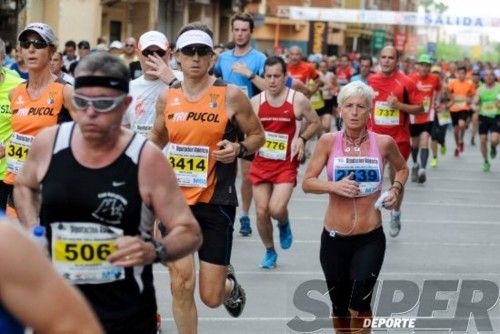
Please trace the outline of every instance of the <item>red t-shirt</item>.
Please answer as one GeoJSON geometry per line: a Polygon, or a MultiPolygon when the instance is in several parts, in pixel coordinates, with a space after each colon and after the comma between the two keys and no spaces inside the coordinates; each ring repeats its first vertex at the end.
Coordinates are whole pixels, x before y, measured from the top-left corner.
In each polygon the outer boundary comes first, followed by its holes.
{"type": "Polygon", "coordinates": [[[437,93],[440,91],[441,87],[440,79],[435,73],[431,73],[424,77],[422,77],[417,73],[413,73],[410,77],[415,84],[417,88],[422,96],[423,100],[424,113],[419,115],[410,115],[411,124],[422,124],[434,120],[435,112],[435,106],[434,104],[437,93]]]}
{"type": "Polygon", "coordinates": [[[391,76],[387,77],[380,73],[373,74],[368,77],[368,84],[375,90],[377,94],[373,102],[373,108],[371,113],[371,117],[368,123],[368,128],[376,133],[390,135],[398,143],[410,141],[409,124],[409,114],[405,112],[389,107],[386,102],[391,93],[402,103],[407,104],[417,105],[422,103],[422,98],[415,85],[410,78],[399,71],[395,71],[391,76]]]}
{"type": "Polygon", "coordinates": [[[307,84],[308,79],[316,79],[318,76],[315,69],[309,64],[306,62],[302,61],[297,64],[298,65],[293,66],[290,64],[288,64],[288,71],[289,75],[296,79],[300,80],[302,83],[307,84]]]}
{"type": "Polygon", "coordinates": [[[336,69],[336,73],[337,81],[339,85],[343,86],[349,83],[351,78],[354,74],[354,69],[350,67],[345,68],[337,67],[336,69]]]}

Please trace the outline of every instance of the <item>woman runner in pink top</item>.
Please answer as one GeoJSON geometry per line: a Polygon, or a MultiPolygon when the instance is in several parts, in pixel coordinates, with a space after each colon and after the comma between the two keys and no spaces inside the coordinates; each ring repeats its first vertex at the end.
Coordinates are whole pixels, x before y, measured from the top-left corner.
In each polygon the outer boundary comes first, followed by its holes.
{"type": "Polygon", "coordinates": [[[367,130],[366,125],[369,118],[375,91],[358,80],[343,87],[338,97],[340,114],[344,122],[345,130],[335,134],[327,133],[320,138],[305,173],[303,184],[303,189],[306,193],[329,194],[329,202],[325,216],[323,232],[321,238],[320,260],[325,277],[333,307],[332,312],[333,325],[338,333],[369,333],[371,328],[363,328],[363,320],[371,317],[370,304],[374,285],[381,269],[385,252],[385,236],[383,232],[381,213],[374,205],[380,196],[382,188],[384,163],[389,162],[396,171],[395,181],[390,187],[382,206],[387,209],[392,209],[400,196],[408,176],[408,169],[405,161],[398,149],[396,142],[390,136],[376,134],[367,130]],[[327,180],[319,177],[325,167],[327,167],[327,180]]]}

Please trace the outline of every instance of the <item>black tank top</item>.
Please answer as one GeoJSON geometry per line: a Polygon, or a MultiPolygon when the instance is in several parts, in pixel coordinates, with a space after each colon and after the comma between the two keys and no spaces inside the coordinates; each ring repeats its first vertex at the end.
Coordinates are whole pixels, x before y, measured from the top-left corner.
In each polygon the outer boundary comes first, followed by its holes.
{"type": "Polygon", "coordinates": [[[138,177],[138,167],[142,149],[147,141],[143,137],[134,135],[122,154],[106,167],[92,169],[85,167],[78,163],[74,156],[70,145],[75,123],[71,122],[59,125],[48,170],[42,181],[42,201],[40,215],[40,223],[46,227],[52,260],[57,271],[81,290],[101,320],[123,318],[138,312],[156,311],[155,293],[153,285],[152,265],[124,269],[112,266],[104,260],[115,248],[113,241],[121,235],[140,236],[145,239],[151,239],[154,220],[153,212],[143,203],[139,192],[138,177]]]}

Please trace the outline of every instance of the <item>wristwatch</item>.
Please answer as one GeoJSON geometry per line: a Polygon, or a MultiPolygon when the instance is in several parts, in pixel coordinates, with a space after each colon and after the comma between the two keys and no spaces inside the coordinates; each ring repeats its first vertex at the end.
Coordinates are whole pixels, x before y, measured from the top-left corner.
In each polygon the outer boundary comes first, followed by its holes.
{"type": "Polygon", "coordinates": [[[254,74],[253,72],[248,78],[250,81],[254,79],[256,76],[255,72],[254,74]]]}
{"type": "Polygon", "coordinates": [[[248,155],[248,150],[246,146],[241,142],[238,144],[240,145],[240,149],[238,154],[237,156],[238,158],[242,158],[248,155]]]}
{"type": "Polygon", "coordinates": [[[152,241],[155,251],[155,256],[154,263],[165,262],[167,259],[167,255],[168,253],[166,248],[163,243],[157,240],[152,240],[151,243],[152,241]]]}

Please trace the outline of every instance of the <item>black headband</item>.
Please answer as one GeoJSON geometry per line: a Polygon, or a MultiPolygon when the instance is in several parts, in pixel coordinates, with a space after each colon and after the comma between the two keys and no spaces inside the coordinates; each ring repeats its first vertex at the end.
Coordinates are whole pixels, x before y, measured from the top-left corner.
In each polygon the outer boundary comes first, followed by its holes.
{"type": "Polygon", "coordinates": [[[104,76],[81,76],[75,78],[75,82],[74,87],[76,89],[83,87],[104,87],[116,89],[124,92],[125,93],[129,93],[129,82],[122,79],[104,76]]]}

